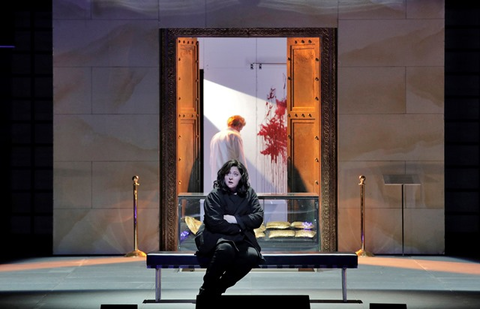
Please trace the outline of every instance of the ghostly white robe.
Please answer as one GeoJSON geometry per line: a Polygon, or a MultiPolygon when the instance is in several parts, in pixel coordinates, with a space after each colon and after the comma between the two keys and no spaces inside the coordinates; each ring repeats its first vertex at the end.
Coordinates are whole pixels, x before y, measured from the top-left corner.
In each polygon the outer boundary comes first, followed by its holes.
{"type": "Polygon", "coordinates": [[[241,162],[247,169],[247,165],[244,153],[243,142],[240,132],[232,128],[228,128],[215,134],[212,139],[210,143],[210,162],[212,182],[217,179],[217,172],[228,160],[235,159],[241,162]]]}

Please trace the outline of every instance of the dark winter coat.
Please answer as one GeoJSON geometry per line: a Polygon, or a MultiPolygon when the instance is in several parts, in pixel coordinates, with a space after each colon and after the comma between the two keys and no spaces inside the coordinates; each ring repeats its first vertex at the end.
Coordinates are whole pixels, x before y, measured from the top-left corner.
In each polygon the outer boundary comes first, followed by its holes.
{"type": "Polygon", "coordinates": [[[260,227],[263,221],[264,213],[255,191],[250,187],[244,197],[231,193],[221,191],[220,189],[213,189],[207,196],[204,203],[204,221],[198,232],[195,240],[197,245],[197,255],[208,257],[213,251],[217,243],[225,241],[233,242],[246,241],[260,253],[261,248],[255,236],[254,229],[260,227]],[[238,224],[232,224],[226,221],[223,217],[225,215],[234,215],[238,224]]]}

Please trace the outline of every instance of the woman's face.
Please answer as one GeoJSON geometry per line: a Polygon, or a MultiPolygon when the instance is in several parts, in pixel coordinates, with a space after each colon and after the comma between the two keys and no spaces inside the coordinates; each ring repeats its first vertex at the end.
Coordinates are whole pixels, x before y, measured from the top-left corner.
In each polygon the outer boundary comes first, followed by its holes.
{"type": "Polygon", "coordinates": [[[232,167],[231,167],[229,172],[226,174],[224,179],[226,184],[231,191],[236,191],[237,186],[241,178],[241,174],[238,168],[239,167],[234,166],[232,167]]]}

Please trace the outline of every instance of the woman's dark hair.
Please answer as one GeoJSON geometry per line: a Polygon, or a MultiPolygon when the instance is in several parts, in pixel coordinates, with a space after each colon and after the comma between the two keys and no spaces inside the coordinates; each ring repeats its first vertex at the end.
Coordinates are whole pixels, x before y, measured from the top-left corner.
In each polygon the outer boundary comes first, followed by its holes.
{"type": "Polygon", "coordinates": [[[236,160],[228,160],[217,173],[217,178],[214,182],[212,187],[217,188],[225,192],[230,192],[230,190],[225,182],[225,175],[227,175],[232,167],[237,167],[241,175],[241,178],[237,186],[237,194],[241,196],[245,196],[247,191],[250,186],[248,172],[246,168],[240,161],[236,160]]]}

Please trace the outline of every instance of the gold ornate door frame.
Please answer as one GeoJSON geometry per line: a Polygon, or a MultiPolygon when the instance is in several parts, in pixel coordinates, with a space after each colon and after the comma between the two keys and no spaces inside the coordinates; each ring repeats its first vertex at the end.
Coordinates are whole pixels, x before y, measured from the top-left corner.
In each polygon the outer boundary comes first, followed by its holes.
{"type": "Polygon", "coordinates": [[[321,171],[320,194],[320,215],[321,251],[337,251],[337,135],[336,60],[337,40],[336,29],[330,28],[187,28],[171,29],[160,29],[160,139],[159,144],[160,154],[160,185],[159,189],[160,199],[160,250],[176,250],[178,237],[178,219],[176,167],[176,146],[176,124],[178,116],[176,105],[177,100],[176,95],[176,39],[182,37],[319,37],[321,44],[321,83],[321,171]]]}

